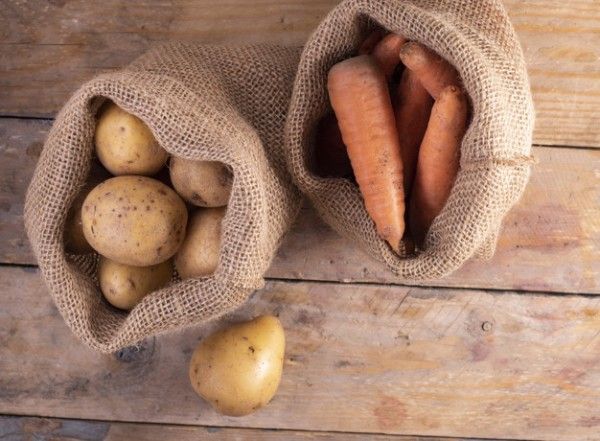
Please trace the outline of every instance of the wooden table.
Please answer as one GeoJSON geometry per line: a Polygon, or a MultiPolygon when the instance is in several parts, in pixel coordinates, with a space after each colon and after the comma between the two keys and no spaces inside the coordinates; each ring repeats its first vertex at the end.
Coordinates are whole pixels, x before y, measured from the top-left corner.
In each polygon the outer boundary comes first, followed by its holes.
{"type": "Polygon", "coordinates": [[[508,216],[495,258],[490,262],[470,262],[457,273],[430,286],[406,286],[320,222],[310,208],[305,208],[269,271],[267,285],[230,319],[278,311],[286,329],[288,341],[283,382],[272,404],[248,418],[220,417],[193,393],[186,376],[190,352],[211,327],[201,327],[151,339],[113,355],[100,355],[86,348],[69,332],[44,288],[24,233],[22,222],[23,196],[54,115],[77,86],[97,73],[118,68],[156,42],[173,39],[201,42],[268,42],[300,45],[336,0],[180,0],[164,1],[6,0],[0,9],[0,415],[0,439],[171,440],[211,439],[294,440],[415,440],[419,436],[570,440],[600,440],[600,282],[600,2],[596,0],[504,0],[525,50],[537,109],[534,154],[539,160],[524,198],[508,216]]]}

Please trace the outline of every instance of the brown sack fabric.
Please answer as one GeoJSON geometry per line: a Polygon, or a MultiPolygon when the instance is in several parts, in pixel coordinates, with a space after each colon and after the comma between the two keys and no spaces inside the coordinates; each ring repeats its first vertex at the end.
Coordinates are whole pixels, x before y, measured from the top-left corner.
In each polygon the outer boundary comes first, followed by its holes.
{"type": "Polygon", "coordinates": [[[69,101],[59,114],[48,137],[27,194],[25,210],[25,224],[45,282],[59,310],[74,333],[93,349],[109,352],[137,342],[148,336],[215,318],[240,305],[252,291],[262,286],[263,278],[281,239],[299,210],[300,196],[286,172],[283,151],[283,127],[300,50],[268,46],[228,47],[171,44],[154,49],[121,71],[100,76],[85,84],[69,101]],[[234,173],[233,189],[224,222],[219,266],[214,275],[203,279],[175,280],[168,286],[147,296],[128,314],[111,307],[102,297],[95,275],[96,256],[75,257],[64,253],[63,230],[68,209],[88,176],[94,148],[95,115],[104,98],[110,99],[122,108],[142,119],[151,129],[160,145],[173,155],[189,159],[220,161],[228,165],[234,173]]]}
{"type": "Polygon", "coordinates": [[[383,262],[403,280],[412,281],[438,278],[453,272],[472,256],[492,257],[502,218],[522,194],[529,177],[534,112],[523,53],[504,9],[499,0],[346,0],[333,9],[310,38],[301,56],[286,125],[286,144],[288,167],[301,191],[308,196],[323,219],[342,235],[360,244],[374,257],[383,262]],[[355,55],[357,47],[375,24],[420,42],[433,49],[457,68],[472,103],[472,121],[461,146],[461,168],[447,204],[432,226],[426,239],[426,250],[415,257],[395,254],[377,235],[373,223],[367,214],[358,187],[346,179],[321,178],[311,173],[308,168],[315,124],[329,108],[326,84],[328,71],[335,63],[355,55]]]}

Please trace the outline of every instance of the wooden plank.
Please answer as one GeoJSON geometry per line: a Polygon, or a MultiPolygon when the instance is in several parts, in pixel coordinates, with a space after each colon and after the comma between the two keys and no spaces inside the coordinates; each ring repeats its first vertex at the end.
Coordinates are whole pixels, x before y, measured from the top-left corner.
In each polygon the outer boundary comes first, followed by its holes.
{"type": "Polygon", "coordinates": [[[248,429],[217,427],[160,425],[51,418],[7,416],[0,416],[0,439],[7,441],[33,440],[40,441],[71,441],[75,440],[96,441],[122,441],[126,440],[145,441],[162,441],[166,440],[189,441],[207,440],[216,441],[229,441],[233,440],[260,441],[387,441],[476,441],[471,439],[442,438],[359,434],[261,429],[248,429]]]}
{"type": "Polygon", "coordinates": [[[286,330],[286,360],[280,391],[268,407],[244,419],[216,415],[191,389],[186,373],[190,355],[200,338],[218,327],[218,323],[150,339],[139,346],[111,355],[98,355],[77,342],[57,313],[35,269],[0,266],[0,284],[3,288],[3,306],[0,313],[0,413],[139,422],[285,429],[468,437],[561,440],[598,440],[600,418],[600,298],[588,296],[552,296],[461,290],[297,282],[271,282],[225,321],[234,321],[264,313],[278,314],[286,330]]]}
{"type": "MultiPolygon", "coordinates": [[[[495,258],[490,262],[472,261],[455,274],[440,281],[426,283],[430,285],[571,292],[600,293],[600,202],[600,151],[590,149],[535,148],[534,152],[541,163],[535,166],[531,182],[521,202],[508,216],[495,258]]],[[[355,245],[340,237],[320,221],[312,209],[304,208],[296,225],[288,235],[267,275],[272,278],[393,283],[401,282],[382,265],[368,257],[355,245]]],[[[35,264],[23,228],[22,214],[24,194],[50,122],[13,119],[0,119],[0,237],[0,263],[35,264]]]]}
{"type": "Polygon", "coordinates": [[[0,262],[7,263],[20,263],[33,264],[35,261],[24,230],[23,215],[25,192],[33,174],[34,169],[42,149],[44,140],[50,128],[52,121],[9,119],[0,118],[0,258],[0,262]]]}
{"type": "MultiPolygon", "coordinates": [[[[0,13],[0,26],[3,42],[0,46],[0,58],[3,68],[0,74],[0,115],[53,116],[77,86],[97,73],[121,67],[155,43],[175,39],[184,41],[230,43],[270,42],[288,45],[300,45],[338,0],[298,0],[286,2],[267,0],[249,3],[242,0],[176,0],[171,2],[137,1],[134,6],[124,0],[109,0],[91,3],[84,0],[64,0],[49,2],[38,0],[24,3],[9,3],[0,13]]],[[[577,0],[565,3],[555,0],[505,0],[506,7],[518,33],[526,54],[537,111],[535,142],[539,144],[600,146],[600,92],[597,86],[600,74],[600,2],[593,0],[577,0]]]]}
{"type": "Polygon", "coordinates": [[[555,0],[503,0],[522,44],[528,67],[537,115],[534,135],[535,143],[547,145],[561,145],[600,146],[600,52],[600,3],[596,0],[578,0],[566,2],[555,0]]]}

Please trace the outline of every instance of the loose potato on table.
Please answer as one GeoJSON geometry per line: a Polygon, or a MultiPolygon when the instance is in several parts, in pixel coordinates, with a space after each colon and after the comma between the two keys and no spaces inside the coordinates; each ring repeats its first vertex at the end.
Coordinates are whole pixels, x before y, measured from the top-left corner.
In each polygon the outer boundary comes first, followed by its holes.
{"type": "Polygon", "coordinates": [[[98,277],[100,284],[101,290],[108,302],[114,306],[121,309],[128,310],[132,309],[143,297],[151,292],[161,288],[170,281],[173,273],[173,265],[171,259],[159,264],[147,267],[137,267],[121,264],[101,256],[98,268],[98,277]]]}
{"type": "Polygon", "coordinates": [[[215,333],[204,339],[196,349],[192,357],[189,370],[190,380],[195,391],[218,411],[223,414],[233,416],[246,415],[266,405],[276,393],[281,379],[285,348],[285,337],[283,328],[279,320],[273,316],[260,316],[254,320],[234,325],[224,330],[215,333]]]}
{"type": "Polygon", "coordinates": [[[100,254],[119,263],[135,266],[149,266],[163,262],[173,256],[179,248],[185,236],[187,217],[187,210],[185,204],[173,190],[160,182],[150,178],[138,176],[122,176],[109,179],[93,189],[86,198],[82,208],[82,220],[85,237],[92,247],[100,254]]]}
{"type": "Polygon", "coordinates": [[[101,112],[96,129],[95,136],[96,153],[103,165],[114,175],[129,175],[133,174],[146,175],[152,175],[158,172],[165,164],[168,158],[168,154],[157,142],[152,133],[145,123],[135,116],[123,110],[113,103],[109,103],[101,112]]]}
{"type": "Polygon", "coordinates": [[[211,275],[217,267],[220,253],[221,237],[221,225],[226,209],[224,208],[213,208],[199,209],[192,214],[187,230],[187,235],[181,247],[175,257],[175,266],[181,278],[201,277],[211,275]]]}
{"type": "Polygon", "coordinates": [[[180,158],[173,157],[170,162],[170,174],[172,183],[175,189],[186,201],[197,206],[206,207],[218,207],[227,205],[231,190],[233,176],[230,171],[223,163],[214,161],[192,161],[180,158]]]}

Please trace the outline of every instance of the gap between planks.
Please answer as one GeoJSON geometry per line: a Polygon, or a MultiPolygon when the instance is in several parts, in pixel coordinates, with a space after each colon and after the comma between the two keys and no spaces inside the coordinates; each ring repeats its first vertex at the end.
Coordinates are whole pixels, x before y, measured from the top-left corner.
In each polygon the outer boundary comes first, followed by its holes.
{"type": "Polygon", "coordinates": [[[424,437],[409,435],[392,435],[373,433],[295,430],[268,428],[250,428],[212,425],[208,426],[185,424],[162,424],[158,423],[68,418],[57,418],[39,415],[18,415],[0,414],[0,439],[4,439],[9,435],[20,435],[24,439],[32,438],[39,441],[62,440],[85,436],[85,441],[120,441],[134,439],[138,441],[162,441],[166,440],[189,441],[204,439],[219,441],[228,441],[237,437],[244,437],[238,439],[264,441],[275,441],[279,440],[292,441],[486,441],[519,441],[512,439],[437,437],[424,437]]]}

